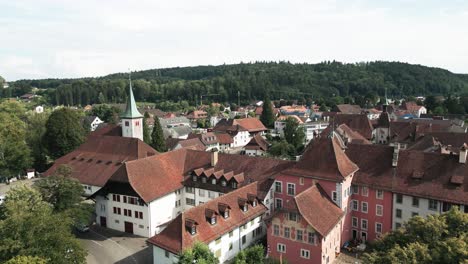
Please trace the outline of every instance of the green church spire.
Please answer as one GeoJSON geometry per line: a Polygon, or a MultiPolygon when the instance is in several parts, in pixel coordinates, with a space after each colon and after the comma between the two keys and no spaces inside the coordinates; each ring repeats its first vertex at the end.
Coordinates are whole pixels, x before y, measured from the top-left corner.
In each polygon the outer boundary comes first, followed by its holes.
{"type": "Polygon", "coordinates": [[[138,111],[136,103],[134,97],[132,89],[132,87],[131,78],[129,74],[129,96],[128,98],[125,112],[121,114],[121,118],[131,119],[138,118],[143,118],[142,114],[138,111]]]}

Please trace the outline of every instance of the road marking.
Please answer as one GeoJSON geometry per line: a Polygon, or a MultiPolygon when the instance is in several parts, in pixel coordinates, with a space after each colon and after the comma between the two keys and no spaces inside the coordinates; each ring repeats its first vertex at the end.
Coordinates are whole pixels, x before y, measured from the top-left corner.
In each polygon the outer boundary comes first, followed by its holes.
{"type": "Polygon", "coordinates": [[[132,253],[127,249],[122,246],[117,242],[112,239],[105,236],[94,231],[95,230],[90,229],[90,231],[97,235],[106,239],[107,240],[109,240],[114,243],[119,247],[125,251],[126,251],[129,256],[133,261],[135,263],[137,263],[137,260],[134,258],[132,253]]]}
{"type": "Polygon", "coordinates": [[[104,247],[104,246],[96,241],[92,240],[91,241],[98,245],[102,247],[104,247]]]}

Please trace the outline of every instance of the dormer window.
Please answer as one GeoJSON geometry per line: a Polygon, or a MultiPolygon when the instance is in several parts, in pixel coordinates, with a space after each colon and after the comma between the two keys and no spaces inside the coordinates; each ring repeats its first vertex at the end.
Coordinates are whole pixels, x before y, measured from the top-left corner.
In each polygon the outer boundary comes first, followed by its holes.
{"type": "Polygon", "coordinates": [[[190,233],[191,235],[195,235],[197,231],[196,225],[198,224],[193,220],[189,219],[186,219],[185,221],[185,225],[187,229],[190,233]]]}
{"type": "Polygon", "coordinates": [[[256,207],[257,205],[257,200],[256,195],[252,194],[248,194],[248,200],[250,204],[251,202],[252,207],[256,207]]]}
{"type": "Polygon", "coordinates": [[[225,212],[224,210],[223,216],[225,219],[229,217],[229,212],[227,209],[225,212]]]}
{"type": "Polygon", "coordinates": [[[252,206],[255,207],[257,206],[257,202],[255,199],[252,203],[252,206]]]}
{"type": "Polygon", "coordinates": [[[196,226],[195,225],[191,227],[190,230],[191,235],[195,235],[196,233],[196,226]]]}
{"type": "Polygon", "coordinates": [[[241,198],[240,197],[238,201],[239,205],[239,206],[243,212],[249,211],[248,210],[248,201],[245,199],[241,198]]]}
{"type": "Polygon", "coordinates": [[[245,212],[249,211],[248,210],[248,208],[247,204],[244,204],[242,207],[242,211],[245,212]]]}
{"type": "Polygon", "coordinates": [[[216,217],[217,216],[213,215],[210,220],[211,225],[217,224],[216,223],[216,217]]]}
{"type": "Polygon", "coordinates": [[[202,177],[202,183],[206,183],[207,182],[207,178],[206,177],[202,177]]]}
{"type": "Polygon", "coordinates": [[[232,181],[234,182],[231,183],[231,187],[234,189],[238,188],[237,187],[237,182],[232,181]]]}
{"type": "Polygon", "coordinates": [[[211,181],[212,184],[215,185],[216,185],[216,180],[214,177],[211,181]]]}
{"type": "Polygon", "coordinates": [[[226,187],[227,183],[224,179],[223,181],[222,179],[221,184],[223,187],[226,187]]]}
{"type": "Polygon", "coordinates": [[[197,177],[198,176],[194,175],[193,174],[192,179],[195,183],[197,181],[197,177]]]}

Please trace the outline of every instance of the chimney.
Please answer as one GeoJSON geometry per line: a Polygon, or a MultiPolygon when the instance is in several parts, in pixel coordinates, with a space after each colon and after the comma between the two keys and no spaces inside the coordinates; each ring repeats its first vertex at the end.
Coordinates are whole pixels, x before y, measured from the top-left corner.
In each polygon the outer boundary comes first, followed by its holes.
{"type": "Polygon", "coordinates": [[[465,142],[461,148],[460,147],[459,158],[459,163],[461,163],[465,164],[467,159],[468,149],[468,147],[466,143],[465,142]]]}
{"type": "Polygon", "coordinates": [[[211,166],[214,167],[215,167],[218,161],[218,151],[217,149],[213,149],[211,153],[211,166]]]}
{"type": "Polygon", "coordinates": [[[394,149],[392,162],[392,166],[395,167],[397,166],[399,153],[400,148],[400,144],[398,143],[397,142],[394,146],[394,149]]]}

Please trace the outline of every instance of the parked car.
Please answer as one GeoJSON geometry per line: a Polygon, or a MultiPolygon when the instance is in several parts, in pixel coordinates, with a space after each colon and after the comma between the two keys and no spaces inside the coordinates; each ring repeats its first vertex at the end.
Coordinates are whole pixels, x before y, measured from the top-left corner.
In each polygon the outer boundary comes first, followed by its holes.
{"type": "Polygon", "coordinates": [[[76,230],[81,233],[84,233],[89,231],[89,226],[84,224],[76,224],[75,227],[76,230]]]}

